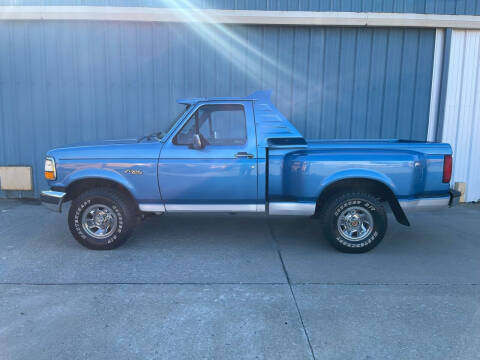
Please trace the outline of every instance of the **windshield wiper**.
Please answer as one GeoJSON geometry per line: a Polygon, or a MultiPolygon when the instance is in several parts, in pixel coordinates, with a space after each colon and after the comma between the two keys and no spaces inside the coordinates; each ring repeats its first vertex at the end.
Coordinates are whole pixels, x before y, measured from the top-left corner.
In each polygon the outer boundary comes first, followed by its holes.
{"type": "Polygon", "coordinates": [[[154,139],[159,140],[163,137],[163,134],[160,130],[159,132],[155,132],[148,135],[143,136],[138,139],[137,141],[138,143],[144,140],[150,140],[154,139]]]}

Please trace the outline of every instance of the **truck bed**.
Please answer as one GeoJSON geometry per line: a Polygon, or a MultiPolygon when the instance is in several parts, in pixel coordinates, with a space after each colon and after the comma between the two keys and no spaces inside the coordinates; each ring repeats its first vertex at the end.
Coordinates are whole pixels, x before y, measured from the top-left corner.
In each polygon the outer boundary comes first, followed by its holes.
{"type": "Polygon", "coordinates": [[[268,149],[268,174],[269,178],[268,187],[268,197],[270,201],[300,201],[311,202],[316,200],[321,192],[330,184],[341,179],[352,179],[360,177],[378,181],[388,186],[399,199],[413,198],[448,193],[449,185],[442,182],[444,156],[452,153],[449,144],[429,142],[394,140],[306,140],[303,145],[283,147],[277,146],[268,149]]]}

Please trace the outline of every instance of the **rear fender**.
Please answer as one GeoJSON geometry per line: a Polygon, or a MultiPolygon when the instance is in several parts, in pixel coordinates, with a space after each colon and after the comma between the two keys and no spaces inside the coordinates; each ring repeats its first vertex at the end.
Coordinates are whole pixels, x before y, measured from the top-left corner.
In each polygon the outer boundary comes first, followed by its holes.
{"type": "Polygon", "coordinates": [[[325,188],[334,183],[341,180],[358,178],[367,179],[378,181],[382,183],[388,187],[396,195],[396,186],[390,178],[383,174],[375,171],[364,169],[349,169],[342,171],[338,172],[326,177],[317,190],[317,198],[325,188]]]}
{"type": "Polygon", "coordinates": [[[373,186],[377,183],[381,184],[381,188],[377,189],[388,203],[397,221],[404,225],[409,226],[410,224],[406,215],[400,205],[396,196],[395,185],[392,180],[383,174],[374,171],[362,169],[352,169],[336,173],[326,178],[320,186],[318,193],[317,213],[321,211],[322,204],[321,206],[322,195],[327,201],[330,191],[330,190],[335,191],[331,186],[338,184],[343,187],[346,186],[352,186],[352,190],[355,191],[355,181],[353,184],[349,184],[348,180],[358,181],[359,188],[365,188],[370,189],[371,185],[371,181],[374,181],[373,186]],[[370,180],[366,183],[361,180],[370,180]]]}

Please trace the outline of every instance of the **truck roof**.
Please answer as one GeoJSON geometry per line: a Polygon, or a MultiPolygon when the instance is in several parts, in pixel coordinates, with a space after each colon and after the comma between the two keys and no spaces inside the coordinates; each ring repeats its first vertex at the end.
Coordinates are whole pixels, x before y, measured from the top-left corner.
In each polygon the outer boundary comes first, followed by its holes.
{"type": "Polygon", "coordinates": [[[219,97],[189,98],[185,98],[177,99],[177,103],[181,104],[190,105],[195,104],[199,102],[220,101],[230,101],[228,100],[237,101],[254,101],[258,98],[264,97],[266,96],[270,98],[271,91],[257,91],[248,96],[244,97],[219,97]]]}
{"type": "Polygon", "coordinates": [[[269,139],[303,139],[303,136],[298,131],[271,102],[271,90],[264,90],[255,92],[246,97],[224,97],[198,98],[178,99],[177,102],[181,104],[192,105],[202,102],[217,101],[253,101],[257,138],[257,145],[267,147],[269,139]]]}

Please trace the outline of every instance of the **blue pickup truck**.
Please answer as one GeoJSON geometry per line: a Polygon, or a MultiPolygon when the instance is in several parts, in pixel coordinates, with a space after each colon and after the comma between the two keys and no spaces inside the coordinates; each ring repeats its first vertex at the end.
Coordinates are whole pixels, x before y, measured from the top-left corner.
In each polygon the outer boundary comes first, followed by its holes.
{"type": "Polygon", "coordinates": [[[259,91],[245,98],[194,98],[177,100],[186,107],[165,131],[130,140],[112,141],[53,149],[46,154],[45,175],[51,190],[41,192],[42,203],[60,212],[63,202],[72,201],[67,220],[73,236],[83,245],[91,249],[114,249],[126,241],[140,218],[148,213],[206,212],[251,213],[318,218],[325,236],[336,249],[357,254],[374,248],[384,237],[387,227],[386,209],[390,209],[399,223],[409,226],[407,215],[410,211],[449,207],[458,203],[459,193],[450,189],[452,165],[452,151],[449,144],[394,140],[330,141],[306,140],[270,101],[271,92],[259,91]]]}

